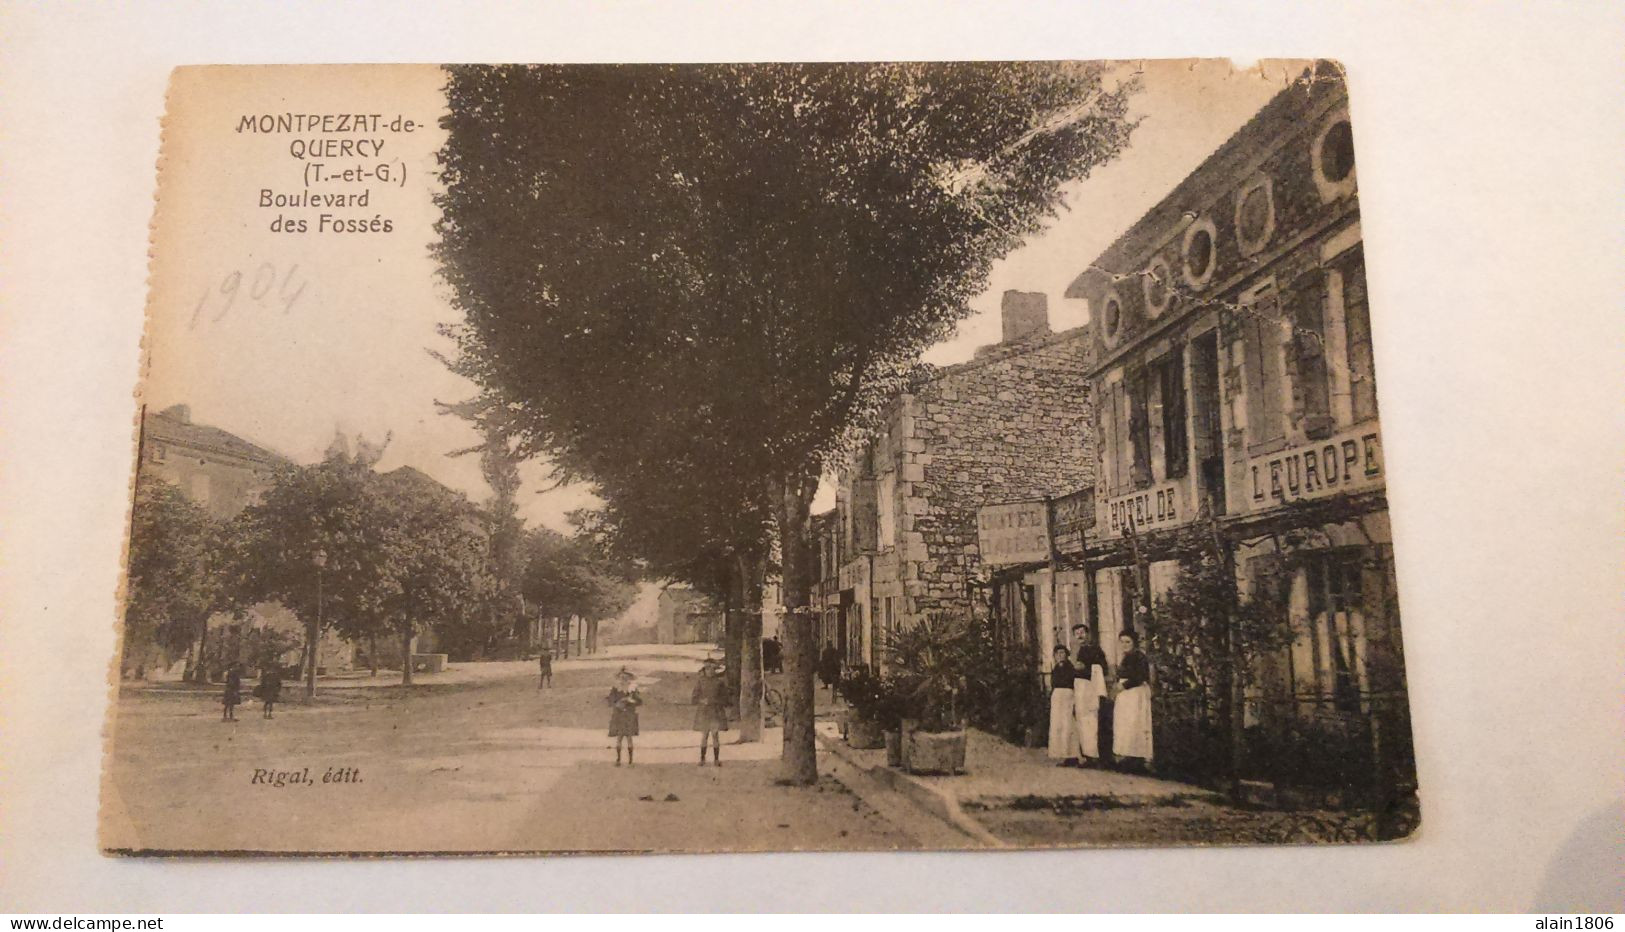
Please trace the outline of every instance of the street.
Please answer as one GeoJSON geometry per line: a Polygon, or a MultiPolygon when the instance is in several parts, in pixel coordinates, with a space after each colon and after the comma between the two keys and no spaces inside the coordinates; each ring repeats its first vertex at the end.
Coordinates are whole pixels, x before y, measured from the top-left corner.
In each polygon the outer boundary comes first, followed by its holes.
{"type": "MultiPolygon", "coordinates": [[[[507,674],[403,691],[384,673],[375,688],[321,689],[314,705],[289,702],[264,721],[256,701],[239,707],[237,723],[220,722],[219,691],[125,691],[117,703],[114,750],[104,794],[107,848],[144,851],[379,852],[788,850],[914,848],[914,840],[826,776],[813,788],[778,786],[780,737],[772,728],[761,744],[723,746],[723,767],[699,767],[689,699],[699,663],[680,649],[651,647],[555,664],[554,688],[539,691],[532,664],[476,665],[507,674]],[[645,697],[635,766],[616,768],[603,698],[622,663],[638,674],[645,697]]],[[[283,697],[296,700],[299,689],[290,685],[283,697]]]]}

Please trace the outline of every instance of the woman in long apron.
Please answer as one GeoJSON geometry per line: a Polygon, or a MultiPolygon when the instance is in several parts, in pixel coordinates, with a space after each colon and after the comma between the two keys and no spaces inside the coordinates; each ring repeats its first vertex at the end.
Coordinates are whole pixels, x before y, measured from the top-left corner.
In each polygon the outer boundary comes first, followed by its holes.
{"type": "Polygon", "coordinates": [[[1133,632],[1124,632],[1120,637],[1123,654],[1119,663],[1119,692],[1116,698],[1113,716],[1113,747],[1115,756],[1120,760],[1133,759],[1148,767],[1153,758],[1151,693],[1149,684],[1150,668],[1146,656],[1138,649],[1138,637],[1133,632]]]}
{"type": "Polygon", "coordinates": [[[1081,762],[1098,761],[1101,755],[1099,750],[1100,702],[1107,688],[1108,663],[1105,654],[1092,637],[1088,625],[1079,624],[1073,627],[1074,639],[1078,646],[1076,662],[1077,678],[1074,683],[1074,715],[1081,762]]]}
{"type": "Polygon", "coordinates": [[[1062,644],[1054,648],[1054,660],[1051,673],[1048,756],[1063,766],[1076,762],[1077,747],[1074,726],[1074,710],[1073,687],[1076,676],[1076,669],[1071,662],[1068,649],[1062,644]]]}

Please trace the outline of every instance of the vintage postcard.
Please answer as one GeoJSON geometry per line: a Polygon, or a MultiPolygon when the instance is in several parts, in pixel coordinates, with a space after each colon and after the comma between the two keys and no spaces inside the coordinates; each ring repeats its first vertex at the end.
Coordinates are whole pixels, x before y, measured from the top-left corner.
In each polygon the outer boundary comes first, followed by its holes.
{"type": "Polygon", "coordinates": [[[1367,842],[1405,839],[1420,823],[1373,344],[1347,76],[1335,61],[1170,61],[184,67],[171,76],[157,184],[128,559],[100,820],[102,848],[120,854],[751,852],[1367,842]]]}

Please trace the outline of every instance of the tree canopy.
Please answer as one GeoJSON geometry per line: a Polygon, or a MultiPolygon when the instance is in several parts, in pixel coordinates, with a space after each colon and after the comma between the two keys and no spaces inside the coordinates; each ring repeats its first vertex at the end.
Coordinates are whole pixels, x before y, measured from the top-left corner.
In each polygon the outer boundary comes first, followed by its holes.
{"type": "Polygon", "coordinates": [[[661,485],[734,510],[764,509],[774,517],[783,554],[788,671],[786,759],[791,780],[812,781],[811,650],[804,613],[811,569],[803,538],[819,472],[890,395],[902,389],[918,355],[969,313],[969,300],[985,289],[992,263],[1039,230],[1061,205],[1061,186],[1115,156],[1128,140],[1127,87],[1106,88],[1099,65],[1070,63],[863,63],[462,67],[450,69],[437,255],[464,323],[447,329],[458,345],[453,368],[474,380],[524,451],[546,456],[564,478],[588,479],[624,517],[661,485]]]}

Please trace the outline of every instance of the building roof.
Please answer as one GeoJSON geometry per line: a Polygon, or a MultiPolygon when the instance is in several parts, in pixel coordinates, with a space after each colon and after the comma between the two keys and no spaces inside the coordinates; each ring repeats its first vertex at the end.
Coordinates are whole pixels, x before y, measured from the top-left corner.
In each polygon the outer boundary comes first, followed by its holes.
{"type": "Polygon", "coordinates": [[[145,414],[143,427],[148,440],[185,446],[209,452],[228,455],[269,466],[287,465],[292,462],[289,458],[243,439],[222,429],[192,422],[186,405],[176,405],[158,412],[149,412],[145,414]]]}
{"type": "Polygon", "coordinates": [[[1241,174],[1259,151],[1286,137],[1304,119],[1304,114],[1329,97],[1343,92],[1343,71],[1337,63],[1323,60],[1313,63],[1298,79],[1282,90],[1180,182],[1175,188],[1123,233],[1070,284],[1064,293],[1067,298],[1088,298],[1088,281],[1097,276],[1113,277],[1138,273],[1145,259],[1187,215],[1195,218],[1205,207],[1218,180],[1241,174]]]}

